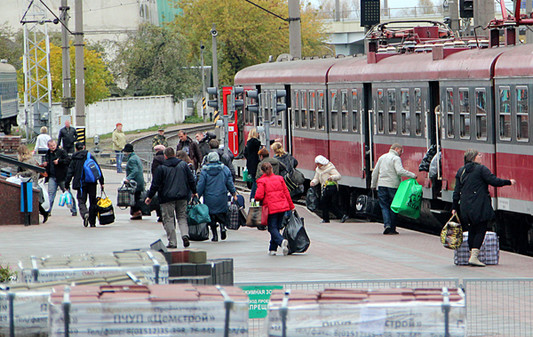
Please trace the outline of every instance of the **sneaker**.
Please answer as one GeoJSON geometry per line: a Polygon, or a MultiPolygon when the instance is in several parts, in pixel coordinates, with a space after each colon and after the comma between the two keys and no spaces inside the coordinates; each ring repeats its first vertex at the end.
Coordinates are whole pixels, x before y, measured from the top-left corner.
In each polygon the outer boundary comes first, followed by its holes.
{"type": "Polygon", "coordinates": [[[165,247],[168,248],[172,248],[170,249],[177,248],[177,245],[173,245],[169,244],[165,247]]]}
{"type": "Polygon", "coordinates": [[[385,235],[389,235],[393,234],[393,230],[394,231],[392,228],[388,227],[386,227],[383,233],[385,235]]]}
{"type": "Polygon", "coordinates": [[[288,246],[288,242],[285,238],[285,240],[283,240],[281,245],[283,253],[284,256],[288,255],[289,251],[288,246]]]}
{"type": "Polygon", "coordinates": [[[186,235],[182,237],[183,243],[183,244],[185,248],[190,246],[190,244],[189,237],[186,235]]]}
{"type": "Polygon", "coordinates": [[[89,215],[88,213],[84,215],[83,220],[83,225],[84,227],[88,227],[89,223],[89,215]]]}
{"type": "Polygon", "coordinates": [[[270,256],[275,256],[276,255],[276,251],[269,251],[268,254],[270,256]]]}
{"type": "Polygon", "coordinates": [[[347,215],[343,215],[343,216],[340,221],[342,223],[344,223],[348,220],[348,216],[347,215]]]}

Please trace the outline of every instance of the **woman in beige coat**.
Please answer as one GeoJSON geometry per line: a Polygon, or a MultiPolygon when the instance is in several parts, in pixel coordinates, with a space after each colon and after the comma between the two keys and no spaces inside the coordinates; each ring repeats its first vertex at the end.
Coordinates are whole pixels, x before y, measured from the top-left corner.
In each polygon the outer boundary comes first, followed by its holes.
{"type": "Polygon", "coordinates": [[[340,174],[332,163],[328,159],[321,155],[318,155],[315,159],[316,168],[314,177],[310,183],[310,186],[315,186],[320,184],[321,190],[320,208],[322,211],[322,223],[330,223],[329,214],[330,210],[336,216],[341,219],[340,222],[344,223],[349,217],[341,211],[334,202],[335,197],[338,192],[338,182],[341,178],[340,174]]]}

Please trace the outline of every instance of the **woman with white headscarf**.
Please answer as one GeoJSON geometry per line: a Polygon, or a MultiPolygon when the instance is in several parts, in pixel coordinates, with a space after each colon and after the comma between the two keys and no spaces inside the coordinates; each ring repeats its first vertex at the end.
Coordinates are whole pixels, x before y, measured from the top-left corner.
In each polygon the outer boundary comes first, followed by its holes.
{"type": "Polygon", "coordinates": [[[344,223],[348,218],[337,206],[333,201],[335,196],[338,192],[338,182],[341,178],[340,174],[332,163],[328,159],[321,155],[318,155],[315,159],[316,168],[314,177],[310,183],[311,187],[320,184],[321,188],[321,192],[320,207],[323,213],[322,218],[323,218],[322,223],[330,223],[329,214],[330,210],[339,218],[341,223],[344,223]]]}

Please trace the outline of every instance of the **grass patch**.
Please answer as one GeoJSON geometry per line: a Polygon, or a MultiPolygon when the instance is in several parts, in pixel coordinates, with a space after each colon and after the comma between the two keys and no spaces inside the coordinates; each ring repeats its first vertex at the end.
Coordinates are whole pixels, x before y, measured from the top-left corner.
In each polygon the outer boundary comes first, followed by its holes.
{"type": "Polygon", "coordinates": [[[184,124],[191,124],[202,123],[204,122],[203,118],[200,117],[196,115],[191,115],[193,116],[187,116],[184,121],[184,124]]]}

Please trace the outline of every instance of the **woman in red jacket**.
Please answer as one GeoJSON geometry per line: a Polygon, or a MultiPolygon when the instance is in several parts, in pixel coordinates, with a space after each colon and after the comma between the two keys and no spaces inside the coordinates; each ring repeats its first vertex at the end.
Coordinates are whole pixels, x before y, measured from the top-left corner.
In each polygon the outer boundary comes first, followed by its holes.
{"type": "Polygon", "coordinates": [[[261,166],[261,170],[263,174],[257,181],[257,190],[255,195],[255,199],[262,202],[262,206],[267,206],[268,210],[268,230],[271,235],[269,250],[269,255],[276,255],[278,246],[282,246],[283,255],[287,255],[289,251],[288,248],[288,241],[284,239],[280,233],[280,228],[285,212],[294,209],[294,205],[291,199],[290,194],[282,177],[274,174],[272,170],[272,165],[268,162],[264,162],[261,166]]]}

